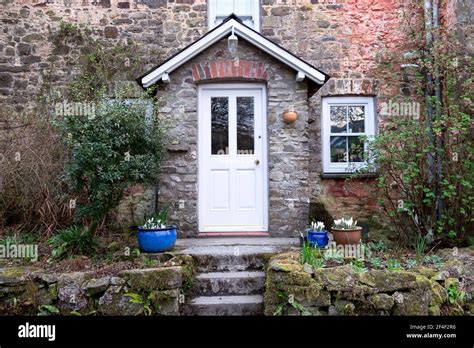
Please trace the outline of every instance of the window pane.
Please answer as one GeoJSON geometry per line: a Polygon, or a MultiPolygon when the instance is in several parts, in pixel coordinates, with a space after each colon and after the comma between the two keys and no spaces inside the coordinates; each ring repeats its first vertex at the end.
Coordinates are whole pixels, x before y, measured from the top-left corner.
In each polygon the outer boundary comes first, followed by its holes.
{"type": "Polygon", "coordinates": [[[331,106],[330,111],[330,117],[331,133],[346,133],[347,131],[347,107],[345,106],[331,106]]]}
{"type": "Polygon", "coordinates": [[[330,139],[330,150],[331,162],[347,162],[347,157],[346,153],[347,149],[347,137],[343,136],[331,136],[330,139]]]}
{"type": "Polygon", "coordinates": [[[362,138],[363,137],[352,136],[348,137],[349,143],[348,142],[349,148],[349,161],[352,162],[364,162],[364,142],[362,138]]]}
{"type": "Polygon", "coordinates": [[[224,155],[228,153],[228,141],[229,137],[228,114],[229,107],[228,106],[228,97],[211,97],[211,130],[212,134],[211,136],[212,146],[211,153],[214,155],[224,155]]]}
{"type": "Polygon", "coordinates": [[[233,7],[233,0],[216,0],[216,14],[219,16],[223,16],[227,17],[228,16],[232,13],[234,12],[233,7]]]}
{"type": "Polygon", "coordinates": [[[256,1],[254,0],[236,0],[235,2],[234,9],[234,13],[240,17],[241,16],[252,16],[252,1],[256,1]]]}
{"type": "Polygon", "coordinates": [[[349,132],[354,133],[364,133],[365,131],[365,113],[364,106],[349,106],[348,108],[349,124],[349,132]]]}
{"type": "Polygon", "coordinates": [[[237,97],[237,154],[254,154],[254,97],[237,97]]]}

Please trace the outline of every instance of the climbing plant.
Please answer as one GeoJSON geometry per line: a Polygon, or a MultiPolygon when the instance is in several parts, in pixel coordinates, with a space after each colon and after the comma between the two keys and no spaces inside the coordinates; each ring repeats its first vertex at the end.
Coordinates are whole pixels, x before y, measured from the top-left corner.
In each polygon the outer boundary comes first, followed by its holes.
{"type": "Polygon", "coordinates": [[[423,9],[421,2],[412,2],[407,8],[408,17],[405,23],[405,35],[407,39],[395,54],[385,55],[381,62],[380,73],[398,78],[404,96],[385,111],[378,136],[370,143],[369,156],[377,171],[380,203],[398,231],[401,240],[413,244],[422,237],[430,245],[452,244],[460,245],[467,242],[468,233],[474,229],[473,207],[474,203],[474,148],[472,132],[472,106],[474,85],[472,75],[473,64],[472,57],[467,57],[451,33],[439,27],[436,16],[437,9],[423,9]],[[419,114],[414,107],[410,112],[401,112],[403,107],[421,105],[419,114]],[[401,65],[406,70],[400,70],[401,65]]]}

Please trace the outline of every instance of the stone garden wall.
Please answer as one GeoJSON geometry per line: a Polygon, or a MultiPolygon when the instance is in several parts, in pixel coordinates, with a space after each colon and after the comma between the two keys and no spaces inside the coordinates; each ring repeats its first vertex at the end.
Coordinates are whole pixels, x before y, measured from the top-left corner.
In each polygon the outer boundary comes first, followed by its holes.
{"type": "Polygon", "coordinates": [[[193,275],[192,259],[188,256],[178,256],[163,263],[161,267],[154,268],[125,270],[115,275],[100,276],[91,272],[54,273],[28,267],[13,267],[0,269],[0,314],[6,315],[180,315],[180,305],[185,302],[183,297],[193,275]]]}
{"type": "Polygon", "coordinates": [[[298,253],[292,252],[277,255],[270,260],[267,270],[266,291],[264,297],[265,315],[273,315],[277,313],[284,315],[441,315],[474,315],[474,280],[472,251],[462,250],[455,256],[451,255],[452,250],[446,250],[444,254],[446,261],[440,268],[423,267],[407,270],[372,269],[362,273],[356,273],[350,264],[328,268],[314,269],[307,264],[301,266],[298,253]],[[462,303],[449,303],[446,289],[452,284],[466,292],[462,303]]]}

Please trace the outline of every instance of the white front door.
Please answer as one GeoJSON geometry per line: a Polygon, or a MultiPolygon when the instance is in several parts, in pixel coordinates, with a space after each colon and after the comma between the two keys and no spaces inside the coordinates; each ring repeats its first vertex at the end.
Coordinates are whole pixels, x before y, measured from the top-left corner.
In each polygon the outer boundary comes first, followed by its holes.
{"type": "Polygon", "coordinates": [[[220,84],[201,86],[199,90],[199,206],[199,228],[201,232],[224,232],[267,231],[268,199],[265,86],[250,84],[220,84]]]}

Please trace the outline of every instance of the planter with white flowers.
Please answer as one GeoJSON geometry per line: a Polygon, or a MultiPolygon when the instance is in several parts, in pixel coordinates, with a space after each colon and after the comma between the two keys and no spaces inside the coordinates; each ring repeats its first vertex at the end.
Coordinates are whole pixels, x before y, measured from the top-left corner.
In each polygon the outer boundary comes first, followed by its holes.
{"type": "Polygon", "coordinates": [[[172,225],[167,225],[167,212],[161,212],[147,219],[143,225],[138,227],[138,243],[141,251],[148,253],[158,253],[171,250],[175,245],[177,237],[176,226],[172,225]]]}
{"type": "Polygon", "coordinates": [[[315,222],[314,220],[312,223],[311,221],[310,227],[306,230],[307,234],[307,239],[308,243],[314,247],[321,248],[323,248],[327,246],[329,240],[328,233],[325,229],[325,226],[323,222],[319,221],[315,222]]]}
{"type": "Polygon", "coordinates": [[[357,226],[357,221],[353,221],[352,217],[350,218],[343,218],[334,220],[334,224],[331,229],[331,232],[336,243],[336,244],[347,245],[351,245],[358,244],[361,239],[361,233],[362,227],[357,226]]]}

